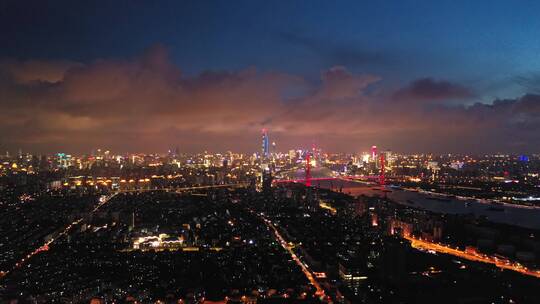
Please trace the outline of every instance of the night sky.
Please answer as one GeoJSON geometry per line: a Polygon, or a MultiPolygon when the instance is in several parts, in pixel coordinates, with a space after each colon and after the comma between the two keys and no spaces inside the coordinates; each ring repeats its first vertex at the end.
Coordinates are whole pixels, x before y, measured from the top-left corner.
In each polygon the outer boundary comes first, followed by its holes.
{"type": "Polygon", "coordinates": [[[279,151],[317,145],[330,152],[359,152],[373,145],[399,152],[502,152],[525,153],[539,152],[540,143],[540,1],[407,1],[48,1],[1,1],[0,9],[0,152],[10,151],[87,153],[96,147],[116,152],[162,152],[177,146],[184,152],[232,150],[242,152],[254,152],[260,148],[260,129],[267,128],[279,151]]]}

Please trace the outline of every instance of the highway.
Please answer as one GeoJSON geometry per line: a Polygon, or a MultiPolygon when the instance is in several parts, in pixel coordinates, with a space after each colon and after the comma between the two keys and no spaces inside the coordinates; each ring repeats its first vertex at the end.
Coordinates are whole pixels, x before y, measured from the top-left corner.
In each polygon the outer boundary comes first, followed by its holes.
{"type": "MultiPolygon", "coordinates": [[[[288,252],[291,257],[300,268],[308,280],[316,289],[316,295],[320,297],[324,297],[325,303],[331,303],[331,299],[329,297],[325,297],[325,292],[324,290],[315,278],[314,274],[307,267],[294,252],[279,232],[279,231],[272,222],[261,214],[256,215],[263,220],[267,227],[269,227],[274,233],[276,239],[283,248],[288,252]]],[[[255,214],[257,213],[251,211],[255,214]]]]}
{"type": "Polygon", "coordinates": [[[431,242],[410,236],[404,236],[404,238],[411,242],[411,247],[422,250],[431,250],[440,253],[447,254],[472,261],[490,264],[494,265],[499,268],[514,271],[526,275],[540,278],[540,270],[531,270],[517,262],[513,262],[509,260],[487,255],[480,253],[473,249],[462,250],[457,248],[453,248],[443,244],[431,242]]]}
{"type": "Polygon", "coordinates": [[[147,192],[158,191],[181,192],[197,190],[201,190],[217,188],[240,188],[248,186],[248,184],[246,183],[234,183],[232,184],[224,184],[216,185],[198,186],[187,187],[175,188],[168,188],[150,189],[152,188],[146,189],[130,189],[120,190],[116,193],[130,193],[147,192]]]}

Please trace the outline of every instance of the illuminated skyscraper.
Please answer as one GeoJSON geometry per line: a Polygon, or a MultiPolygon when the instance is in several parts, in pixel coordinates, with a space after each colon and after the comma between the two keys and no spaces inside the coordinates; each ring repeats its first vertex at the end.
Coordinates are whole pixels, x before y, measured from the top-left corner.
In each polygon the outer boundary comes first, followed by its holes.
{"type": "Polygon", "coordinates": [[[269,159],[270,154],[269,151],[269,139],[266,128],[265,130],[264,128],[262,131],[262,151],[261,158],[266,160],[269,159]]]}
{"type": "Polygon", "coordinates": [[[375,167],[371,169],[377,170],[379,167],[380,162],[379,155],[378,151],[377,146],[373,145],[371,148],[371,152],[370,159],[371,166],[373,166],[375,167]]]}
{"type": "Polygon", "coordinates": [[[376,161],[377,157],[377,145],[376,147],[375,145],[371,147],[371,157],[372,161],[376,161]]]}
{"type": "Polygon", "coordinates": [[[257,177],[257,190],[262,191],[263,187],[265,184],[265,179],[266,181],[270,180],[271,185],[271,172],[269,164],[270,158],[270,152],[269,139],[268,134],[266,129],[262,129],[262,145],[260,163],[260,171],[257,177]]]}

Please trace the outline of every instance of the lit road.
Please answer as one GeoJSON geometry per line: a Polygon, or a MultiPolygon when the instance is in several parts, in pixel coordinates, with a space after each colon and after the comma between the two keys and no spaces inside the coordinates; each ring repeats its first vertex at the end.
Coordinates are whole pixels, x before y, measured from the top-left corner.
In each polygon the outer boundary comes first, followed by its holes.
{"type": "MultiPolygon", "coordinates": [[[[301,269],[304,274],[309,281],[316,289],[316,295],[320,297],[324,297],[325,295],[325,291],[317,281],[312,273],[307,267],[298,257],[287,243],[273,223],[262,215],[258,215],[264,222],[268,227],[272,229],[275,235],[276,239],[281,245],[290,255],[292,258],[301,269]]],[[[325,302],[331,302],[330,298],[325,296],[325,302]]]]}
{"type": "Polygon", "coordinates": [[[209,185],[207,186],[197,186],[177,188],[171,188],[149,189],[133,189],[119,190],[118,193],[133,193],[142,192],[163,191],[182,192],[186,191],[201,190],[219,188],[240,188],[248,186],[248,184],[246,183],[234,183],[232,184],[209,185]]]}
{"type": "MultiPolygon", "coordinates": [[[[4,271],[0,273],[0,278],[4,277],[12,271],[21,267],[30,259],[37,254],[44,251],[48,250],[50,245],[54,243],[54,242],[68,234],[71,229],[75,226],[79,224],[83,221],[83,218],[79,218],[79,219],[69,224],[57,235],[44,243],[44,244],[29,253],[15,264],[15,266],[10,270],[4,271]]],[[[91,213],[95,212],[110,201],[114,197],[118,194],[118,192],[102,199],[100,199],[98,204],[92,209],[91,213]]]]}
{"type": "MultiPolygon", "coordinates": [[[[167,191],[182,192],[187,191],[208,189],[215,188],[240,187],[246,186],[246,184],[240,183],[234,184],[215,185],[207,186],[199,186],[179,188],[169,188],[154,190],[156,189],[142,189],[124,190],[118,191],[111,195],[100,200],[99,202],[90,213],[92,214],[108,203],[109,201],[117,195],[123,193],[135,192],[154,191],[161,191],[159,190],[167,191]]],[[[67,235],[73,227],[79,224],[83,221],[83,218],[79,218],[78,220],[74,221],[66,226],[63,230],[54,237],[47,241],[42,245],[29,253],[16,263],[11,270],[3,271],[0,272],[0,278],[3,278],[11,272],[21,267],[30,259],[37,254],[41,252],[49,250],[49,246],[59,239],[67,235]]]]}
{"type": "Polygon", "coordinates": [[[443,244],[435,243],[405,235],[404,238],[410,241],[413,248],[424,250],[431,250],[437,252],[451,255],[468,260],[478,262],[486,263],[494,265],[499,268],[510,270],[526,275],[540,278],[540,270],[531,270],[516,262],[512,262],[506,259],[499,258],[483,254],[471,249],[463,250],[452,248],[443,244]]]}

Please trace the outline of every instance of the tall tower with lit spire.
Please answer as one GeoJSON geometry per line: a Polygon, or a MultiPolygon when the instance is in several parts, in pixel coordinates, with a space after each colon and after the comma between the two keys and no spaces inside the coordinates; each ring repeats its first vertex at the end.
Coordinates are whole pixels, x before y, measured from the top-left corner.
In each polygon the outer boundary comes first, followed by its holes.
{"type": "Polygon", "coordinates": [[[268,134],[267,129],[262,129],[262,144],[261,148],[260,167],[260,171],[257,178],[257,188],[259,191],[263,191],[263,187],[269,180],[271,181],[270,158],[270,151],[269,138],[268,134]]]}
{"type": "Polygon", "coordinates": [[[270,153],[269,149],[270,149],[269,143],[269,139],[268,135],[267,130],[265,127],[262,131],[262,144],[261,159],[269,159],[270,153]]]}

